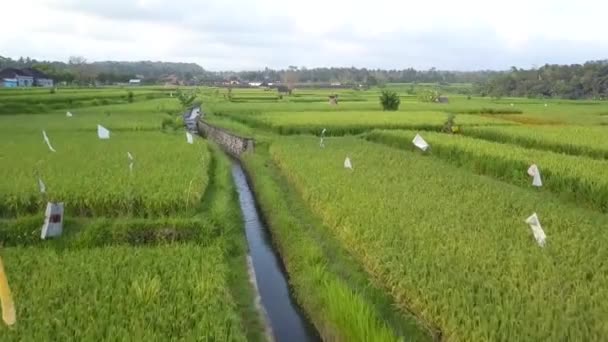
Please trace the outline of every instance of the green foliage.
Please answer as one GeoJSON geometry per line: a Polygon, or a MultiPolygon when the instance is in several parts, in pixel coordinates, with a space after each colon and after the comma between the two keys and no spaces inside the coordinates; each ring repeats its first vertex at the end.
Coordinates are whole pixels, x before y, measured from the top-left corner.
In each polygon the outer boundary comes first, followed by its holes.
{"type": "Polygon", "coordinates": [[[128,91],[128,102],[131,103],[134,101],[134,93],[132,91],[128,91]]]}
{"type": "Polygon", "coordinates": [[[418,99],[420,102],[433,103],[437,102],[439,100],[440,94],[437,90],[433,89],[424,89],[418,92],[418,99]]]}
{"type": "Polygon", "coordinates": [[[399,109],[400,101],[401,103],[399,96],[396,92],[388,90],[383,90],[381,93],[380,98],[380,102],[384,111],[395,111],[399,109]]]}
{"type": "Polygon", "coordinates": [[[176,97],[178,100],[183,110],[187,109],[187,108],[191,107],[196,99],[197,95],[194,91],[184,91],[180,88],[177,92],[176,97]]]}

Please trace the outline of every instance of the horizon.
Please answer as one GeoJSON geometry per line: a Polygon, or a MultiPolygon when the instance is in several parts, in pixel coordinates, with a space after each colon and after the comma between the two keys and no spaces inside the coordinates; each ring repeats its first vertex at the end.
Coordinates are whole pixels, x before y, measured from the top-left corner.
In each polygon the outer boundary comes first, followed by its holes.
{"type": "MultiPolygon", "coordinates": [[[[526,68],[513,65],[507,68],[501,69],[478,69],[466,70],[442,69],[433,67],[426,69],[419,69],[412,67],[407,67],[399,69],[395,68],[378,68],[351,66],[296,66],[299,70],[330,69],[349,69],[353,68],[359,70],[379,70],[384,71],[413,69],[419,72],[429,71],[433,69],[439,72],[464,73],[485,72],[504,72],[508,71],[513,67],[522,70],[535,70],[546,65],[557,65],[561,66],[578,65],[583,65],[588,63],[608,61],[608,57],[604,59],[588,60],[578,62],[559,64],[544,63],[526,68]]],[[[89,60],[87,57],[87,64],[98,63],[164,63],[187,64],[194,64],[200,67],[207,72],[226,73],[233,72],[237,73],[246,72],[260,72],[267,68],[276,71],[283,71],[289,69],[289,66],[275,68],[265,67],[254,69],[231,69],[213,70],[206,67],[195,62],[156,60],[145,59],[139,60],[89,60]]],[[[29,56],[14,56],[0,55],[0,57],[9,58],[16,62],[22,58],[24,59],[29,58],[33,61],[42,63],[46,62],[51,63],[63,63],[68,64],[69,60],[53,60],[46,58],[41,58],[29,56]]]]}
{"type": "Polygon", "coordinates": [[[372,6],[365,2],[348,2],[344,0],[328,3],[316,0],[303,6],[271,0],[199,3],[191,0],[172,1],[148,0],[126,1],[26,0],[5,5],[6,12],[27,13],[28,25],[23,25],[23,16],[5,16],[4,34],[0,37],[0,54],[16,58],[26,56],[38,59],[65,61],[72,55],[84,56],[89,61],[128,61],[159,60],[169,62],[195,63],[209,71],[245,71],[270,69],[284,69],[289,66],[362,68],[371,69],[402,69],[457,71],[507,70],[512,66],[526,69],[547,64],[580,64],[588,61],[605,59],[608,54],[608,38],[596,26],[608,9],[608,3],[592,0],[582,0],[576,3],[548,0],[504,2],[473,0],[456,3],[440,0],[432,10],[419,3],[393,3],[389,0],[378,1],[372,6]]]}

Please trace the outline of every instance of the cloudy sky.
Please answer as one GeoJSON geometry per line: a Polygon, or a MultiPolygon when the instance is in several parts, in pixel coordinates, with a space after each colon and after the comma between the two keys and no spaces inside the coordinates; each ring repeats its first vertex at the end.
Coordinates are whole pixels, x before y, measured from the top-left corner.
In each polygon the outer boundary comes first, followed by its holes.
{"type": "Polygon", "coordinates": [[[432,68],[456,70],[503,69],[513,66],[528,67],[550,63],[581,63],[585,61],[608,58],[608,37],[604,26],[608,5],[607,0],[436,0],[432,1],[388,0],[160,0],[2,0],[1,11],[0,55],[14,58],[29,56],[39,59],[67,60],[70,55],[83,55],[90,61],[109,60],[152,60],[194,62],[209,70],[243,70],[297,66],[348,66],[375,68],[432,68]]]}

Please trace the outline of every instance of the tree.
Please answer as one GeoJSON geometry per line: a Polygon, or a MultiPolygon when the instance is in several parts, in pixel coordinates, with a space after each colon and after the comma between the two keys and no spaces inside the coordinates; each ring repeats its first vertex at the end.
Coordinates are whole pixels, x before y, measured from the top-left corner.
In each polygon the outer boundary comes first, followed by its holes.
{"type": "Polygon", "coordinates": [[[68,62],[70,69],[75,76],[77,82],[82,85],[83,84],[94,82],[97,75],[93,66],[87,63],[87,59],[82,56],[70,56],[68,62]]]}
{"type": "Polygon", "coordinates": [[[421,91],[420,91],[418,95],[418,97],[419,101],[424,102],[437,102],[440,96],[439,92],[437,90],[431,89],[425,89],[421,91]]]}
{"type": "Polygon", "coordinates": [[[285,84],[286,82],[289,95],[292,95],[292,93],[295,88],[295,86],[298,81],[298,67],[296,66],[289,66],[289,69],[285,72],[284,77],[284,82],[285,84]]]}
{"type": "Polygon", "coordinates": [[[380,97],[380,102],[384,110],[394,111],[398,110],[400,103],[400,99],[397,93],[393,91],[387,90],[383,90],[380,97]]]}

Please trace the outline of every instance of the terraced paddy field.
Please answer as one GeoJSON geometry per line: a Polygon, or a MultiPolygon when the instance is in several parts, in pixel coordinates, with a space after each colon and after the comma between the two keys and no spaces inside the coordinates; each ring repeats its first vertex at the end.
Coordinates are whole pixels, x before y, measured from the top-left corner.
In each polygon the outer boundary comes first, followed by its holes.
{"type": "MultiPolygon", "coordinates": [[[[383,111],[377,99],[381,90],[296,89],[292,96],[271,90],[195,88],[205,114],[203,120],[238,135],[255,138],[255,150],[240,157],[267,231],[289,281],[291,295],[322,340],[359,341],[603,341],[608,313],[607,259],[608,189],[606,102],[507,98],[495,99],[449,95],[449,103],[425,103],[405,92],[406,86],[387,86],[398,91],[402,102],[398,111],[383,111]],[[547,238],[541,247],[525,219],[536,212],[547,238]],[[534,187],[528,169],[534,163],[541,172],[543,187],[534,187]],[[431,147],[423,152],[411,143],[418,133],[431,147]],[[330,106],[327,96],[339,94],[339,104],[330,106]],[[449,117],[453,118],[450,129],[445,129],[449,117]],[[343,167],[348,157],[353,168],[343,167]]],[[[266,336],[246,267],[247,246],[229,159],[213,141],[200,139],[188,145],[183,130],[162,127],[181,106],[164,89],[142,89],[133,102],[63,107],[39,112],[34,109],[0,115],[0,251],[17,311],[17,322],[13,327],[0,326],[2,340],[121,340],[132,336],[148,340],[266,340],[266,336]],[[46,201],[65,202],[64,234],[58,240],[39,239],[46,201]],[[112,131],[110,140],[99,140],[95,131],[98,123],[112,131]],[[44,129],[56,151],[52,153],[41,136],[44,129]],[[45,193],[40,193],[39,178],[46,186],[45,193]]],[[[123,89],[104,89],[78,96],[122,96],[123,89]]],[[[27,98],[28,94],[0,94],[0,98],[27,98]]]]}

